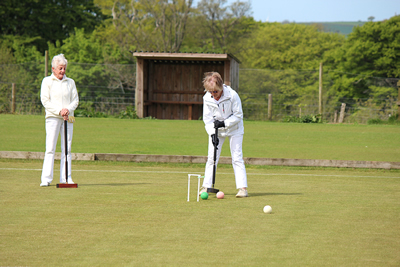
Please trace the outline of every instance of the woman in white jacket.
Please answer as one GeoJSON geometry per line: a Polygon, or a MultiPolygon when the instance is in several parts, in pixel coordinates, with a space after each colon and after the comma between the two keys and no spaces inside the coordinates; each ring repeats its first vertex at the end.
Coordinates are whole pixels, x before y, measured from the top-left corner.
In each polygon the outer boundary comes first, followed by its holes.
{"type": "Polygon", "coordinates": [[[216,72],[207,72],[205,76],[203,83],[206,93],[203,98],[203,120],[205,124],[205,128],[209,136],[208,153],[208,157],[205,169],[205,177],[203,183],[203,187],[200,193],[205,191],[212,186],[214,147],[211,135],[215,134],[215,128],[218,128],[218,134],[219,142],[217,151],[216,164],[217,166],[221,151],[222,145],[227,137],[229,140],[233,167],[235,176],[236,186],[239,191],[235,197],[247,197],[247,177],[242,150],[242,146],[244,130],[243,123],[243,113],[240,99],[237,93],[230,87],[224,84],[220,74],[216,72]]]}
{"type": "MultiPolygon", "coordinates": [[[[74,110],[77,108],[79,101],[78,95],[74,80],[66,77],[65,74],[67,66],[67,61],[63,54],[60,54],[53,57],[52,62],[52,75],[44,78],[41,87],[41,100],[46,112],[46,120],[45,124],[46,132],[46,150],[44,159],[40,186],[49,186],[53,179],[54,158],[58,136],[60,133],[64,133],[64,120],[68,120],[70,116],[74,117],[74,110]]],[[[64,152],[65,145],[64,134],[61,134],[61,148],[60,183],[66,183],[65,170],[65,150],[64,152]]],[[[68,122],[67,132],[68,150],[68,162],[71,162],[71,146],[73,131],[73,124],[68,122]]],[[[68,183],[73,183],[71,176],[71,164],[68,164],[68,183]]]]}

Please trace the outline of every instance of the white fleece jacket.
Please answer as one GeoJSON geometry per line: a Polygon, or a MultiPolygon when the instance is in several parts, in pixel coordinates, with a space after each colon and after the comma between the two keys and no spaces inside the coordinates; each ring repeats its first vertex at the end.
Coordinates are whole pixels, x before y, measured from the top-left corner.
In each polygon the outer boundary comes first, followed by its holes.
{"type": "Polygon", "coordinates": [[[244,134],[243,117],[243,113],[242,108],[241,101],[238,94],[230,87],[224,84],[223,87],[223,94],[219,100],[219,104],[217,104],[208,91],[203,97],[203,120],[205,124],[205,128],[208,134],[210,135],[215,133],[214,125],[214,121],[217,120],[224,121],[226,127],[218,129],[218,135],[222,137],[231,136],[238,134],[244,134]]]}
{"type": "Polygon", "coordinates": [[[61,118],[60,112],[63,108],[67,108],[69,111],[69,116],[74,116],[74,111],[77,107],[79,103],[79,99],[78,94],[74,80],[66,77],[65,74],[62,80],[60,80],[53,75],[44,78],[42,82],[41,89],[41,101],[46,111],[46,118],[52,117],[61,118]]]}

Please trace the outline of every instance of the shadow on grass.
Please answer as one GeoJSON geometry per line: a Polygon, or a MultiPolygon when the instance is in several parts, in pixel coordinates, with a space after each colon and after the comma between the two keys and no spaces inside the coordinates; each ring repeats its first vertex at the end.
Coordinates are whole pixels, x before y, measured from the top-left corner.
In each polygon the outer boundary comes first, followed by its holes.
{"type": "MultiPolygon", "coordinates": [[[[255,193],[249,192],[249,197],[253,197],[266,196],[285,196],[300,195],[304,195],[301,193],[255,193]]],[[[224,195],[230,195],[234,196],[237,194],[228,194],[230,193],[224,195]]]]}
{"type": "Polygon", "coordinates": [[[110,184],[79,184],[79,187],[86,186],[126,186],[141,185],[150,184],[148,183],[114,183],[110,184]]]}
{"type": "Polygon", "coordinates": [[[283,196],[300,195],[304,195],[301,193],[249,193],[249,197],[267,196],[277,196],[281,195],[283,196]]]}

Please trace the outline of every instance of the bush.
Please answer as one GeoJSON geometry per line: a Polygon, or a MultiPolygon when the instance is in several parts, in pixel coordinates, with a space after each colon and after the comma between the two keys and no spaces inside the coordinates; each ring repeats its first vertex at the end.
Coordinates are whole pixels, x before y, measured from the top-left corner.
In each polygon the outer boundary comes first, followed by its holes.
{"type": "Polygon", "coordinates": [[[367,124],[372,125],[381,124],[400,125],[400,121],[398,121],[398,115],[394,115],[396,116],[390,116],[387,121],[380,119],[381,118],[369,119],[367,122],[367,124]]]}
{"type": "Polygon", "coordinates": [[[75,117],[86,117],[107,118],[108,116],[106,113],[102,112],[96,112],[94,108],[93,107],[93,102],[89,101],[85,102],[86,101],[82,101],[81,103],[80,101],[78,108],[76,109],[74,113],[75,117]]]}
{"type": "Polygon", "coordinates": [[[383,122],[380,118],[377,118],[373,119],[369,119],[367,122],[367,124],[371,125],[378,124],[384,124],[384,120],[383,122]]]}
{"type": "Polygon", "coordinates": [[[133,106],[127,106],[125,111],[121,111],[117,118],[124,119],[138,119],[138,117],[135,110],[133,106]]]}
{"type": "Polygon", "coordinates": [[[318,115],[307,115],[299,117],[293,116],[285,116],[282,120],[282,122],[288,122],[305,123],[322,123],[321,114],[316,114],[318,115]]]}
{"type": "Polygon", "coordinates": [[[398,114],[394,116],[390,116],[388,120],[388,124],[400,124],[400,120],[399,122],[398,117],[399,115],[398,114]]]}

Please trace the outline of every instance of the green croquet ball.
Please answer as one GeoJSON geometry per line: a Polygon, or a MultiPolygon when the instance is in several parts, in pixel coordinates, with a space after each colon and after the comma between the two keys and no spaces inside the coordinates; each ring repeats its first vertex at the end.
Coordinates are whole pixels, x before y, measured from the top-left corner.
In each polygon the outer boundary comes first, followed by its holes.
{"type": "Polygon", "coordinates": [[[200,197],[204,200],[208,199],[208,193],[206,192],[202,192],[200,196],[200,197]]]}

